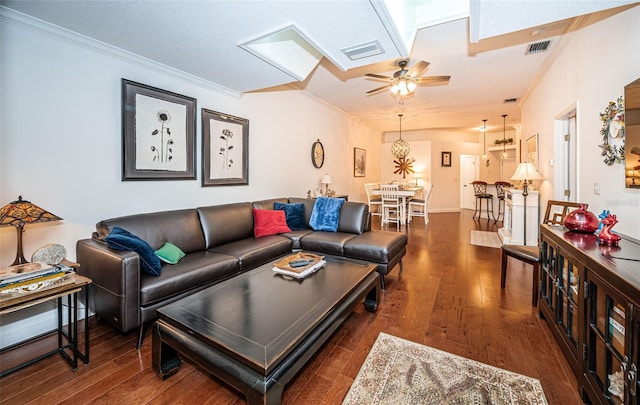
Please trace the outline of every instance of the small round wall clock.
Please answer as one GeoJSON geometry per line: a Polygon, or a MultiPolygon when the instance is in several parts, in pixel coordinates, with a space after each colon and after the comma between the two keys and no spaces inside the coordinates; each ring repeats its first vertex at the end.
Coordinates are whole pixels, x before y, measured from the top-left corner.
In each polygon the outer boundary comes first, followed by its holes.
{"type": "Polygon", "coordinates": [[[317,141],[313,143],[311,150],[311,158],[313,166],[317,168],[321,168],[323,166],[324,160],[324,148],[322,144],[319,139],[317,141]]]}

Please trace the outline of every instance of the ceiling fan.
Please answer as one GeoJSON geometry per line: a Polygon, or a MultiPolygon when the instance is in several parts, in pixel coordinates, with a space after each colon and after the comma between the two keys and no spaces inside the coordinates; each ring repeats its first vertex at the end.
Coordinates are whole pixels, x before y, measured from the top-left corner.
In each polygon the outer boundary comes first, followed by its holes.
{"type": "Polygon", "coordinates": [[[383,86],[368,91],[367,94],[372,95],[388,89],[395,95],[400,95],[402,96],[412,94],[415,90],[417,86],[424,85],[433,85],[448,84],[450,76],[440,76],[418,77],[426,71],[429,66],[429,62],[423,61],[418,62],[408,70],[405,69],[409,60],[403,59],[396,62],[401,70],[395,72],[392,77],[369,73],[365,74],[365,76],[380,80],[388,81],[389,83],[383,86]]]}

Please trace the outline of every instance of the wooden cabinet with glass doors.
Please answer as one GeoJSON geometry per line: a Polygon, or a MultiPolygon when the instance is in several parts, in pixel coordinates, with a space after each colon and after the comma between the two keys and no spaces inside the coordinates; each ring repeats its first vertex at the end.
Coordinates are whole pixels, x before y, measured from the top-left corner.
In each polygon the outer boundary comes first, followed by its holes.
{"type": "Polygon", "coordinates": [[[578,378],[579,388],[586,403],[599,404],[640,404],[640,387],[638,387],[640,327],[640,241],[624,236],[617,247],[600,246],[596,234],[581,234],[569,232],[562,226],[541,225],[541,259],[539,313],[547,322],[578,378]]]}
{"type": "Polygon", "coordinates": [[[579,375],[582,368],[582,340],[583,318],[582,291],[580,287],[580,280],[584,279],[584,265],[571,254],[551,239],[543,235],[541,239],[541,268],[539,310],[541,317],[553,322],[553,332],[575,373],[579,375]]]}
{"type": "Polygon", "coordinates": [[[601,278],[589,272],[586,281],[586,307],[587,315],[585,347],[585,390],[588,398],[601,398],[598,403],[613,404],[636,404],[640,403],[636,393],[637,380],[638,352],[638,312],[632,303],[601,278]]]}

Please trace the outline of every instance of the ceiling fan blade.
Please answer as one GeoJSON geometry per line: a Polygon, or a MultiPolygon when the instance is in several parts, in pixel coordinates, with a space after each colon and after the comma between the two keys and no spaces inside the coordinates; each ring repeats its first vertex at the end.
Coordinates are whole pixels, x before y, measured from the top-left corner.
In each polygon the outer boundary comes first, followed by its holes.
{"type": "Polygon", "coordinates": [[[421,85],[432,85],[444,83],[448,83],[450,79],[451,76],[431,76],[427,77],[419,78],[415,79],[416,84],[421,85]]]}
{"type": "Polygon", "coordinates": [[[391,87],[391,84],[383,86],[382,86],[366,92],[366,94],[371,94],[376,93],[383,90],[387,89],[391,87]]]}
{"type": "Polygon", "coordinates": [[[427,68],[429,67],[430,63],[425,61],[420,61],[415,64],[415,65],[411,67],[407,74],[411,76],[411,77],[415,77],[419,76],[426,71],[427,68]]]}
{"type": "Polygon", "coordinates": [[[364,75],[366,76],[381,79],[389,80],[393,80],[393,78],[388,76],[379,75],[377,74],[368,73],[364,75]]]}

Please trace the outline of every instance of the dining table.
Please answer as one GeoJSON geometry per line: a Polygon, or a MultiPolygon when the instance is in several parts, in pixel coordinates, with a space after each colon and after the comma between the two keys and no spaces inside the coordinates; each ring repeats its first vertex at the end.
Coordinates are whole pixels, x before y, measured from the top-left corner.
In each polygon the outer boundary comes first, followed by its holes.
{"type": "MultiPolygon", "coordinates": [[[[398,195],[402,202],[402,206],[406,207],[407,199],[410,199],[416,196],[415,195],[423,190],[423,187],[419,186],[405,186],[398,189],[398,195]]],[[[380,196],[382,194],[380,188],[372,189],[372,195],[380,196]]],[[[405,225],[407,220],[405,214],[401,218],[401,225],[405,225]]],[[[405,208],[404,212],[407,212],[406,208],[405,208]]]]}

